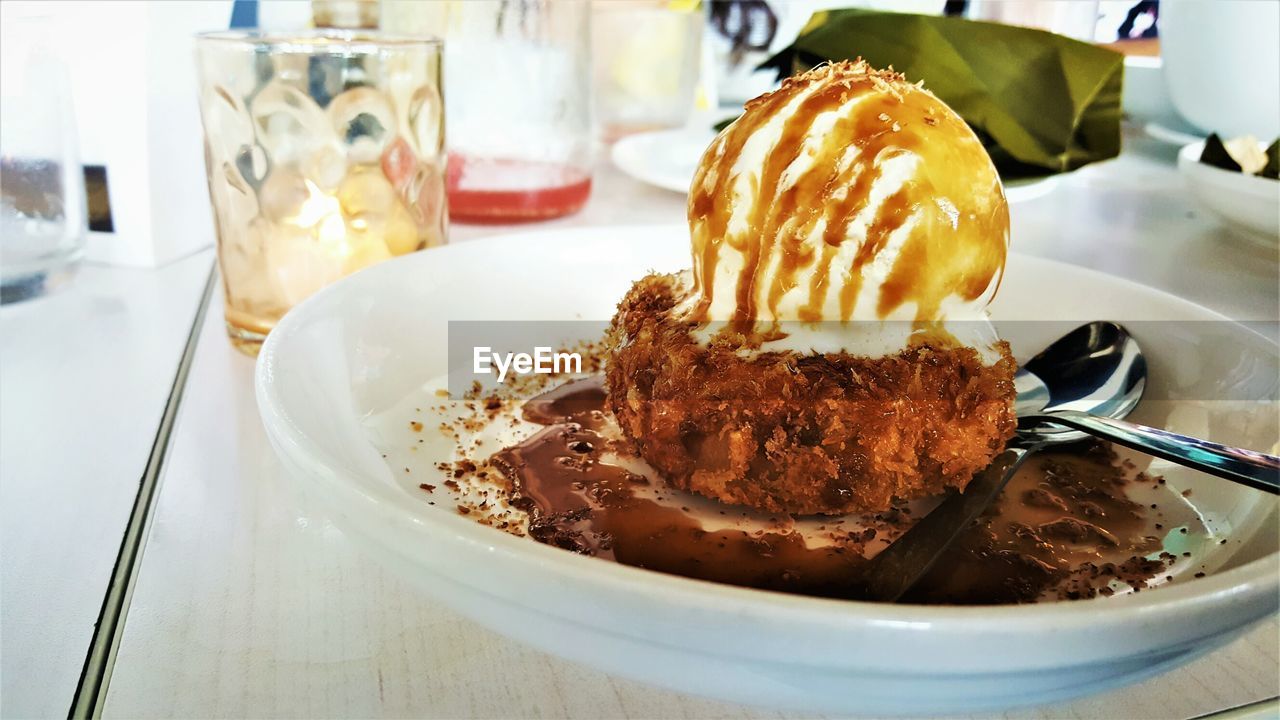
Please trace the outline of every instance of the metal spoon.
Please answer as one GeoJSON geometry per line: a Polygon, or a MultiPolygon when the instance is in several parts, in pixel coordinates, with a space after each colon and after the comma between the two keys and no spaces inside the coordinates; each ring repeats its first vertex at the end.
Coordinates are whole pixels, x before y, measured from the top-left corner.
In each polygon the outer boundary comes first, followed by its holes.
{"type": "Polygon", "coordinates": [[[1119,324],[1093,321],[1060,338],[1018,370],[1015,382],[1018,392],[1015,407],[1020,420],[1017,435],[989,467],[977,474],[963,493],[950,496],[868,564],[861,588],[864,599],[894,602],[929,569],[940,554],[994,500],[1027,457],[1044,447],[1082,439],[1085,435],[1066,426],[1255,487],[1277,492],[1280,458],[1215,444],[1119,420],[1136,408],[1145,387],[1146,362],[1135,340],[1119,324]]]}
{"type": "Polygon", "coordinates": [[[1079,431],[1257,489],[1280,494],[1280,458],[1263,453],[1228,446],[1120,420],[1137,405],[1145,385],[1146,363],[1136,341],[1119,324],[1093,321],[1064,336],[1019,369],[1016,379],[1018,395],[1015,407],[1019,420],[1019,437],[1035,436],[1051,441],[1084,437],[1079,431]]]}

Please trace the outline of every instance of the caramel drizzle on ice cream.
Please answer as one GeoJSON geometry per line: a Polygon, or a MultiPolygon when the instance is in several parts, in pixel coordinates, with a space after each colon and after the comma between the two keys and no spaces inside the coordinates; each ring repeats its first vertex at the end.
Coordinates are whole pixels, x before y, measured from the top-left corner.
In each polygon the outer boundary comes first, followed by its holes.
{"type": "Polygon", "coordinates": [[[884,318],[908,302],[915,302],[914,320],[922,324],[942,320],[944,300],[954,295],[969,303],[994,293],[1006,258],[1009,216],[997,173],[978,139],[964,121],[933,95],[894,72],[874,70],[861,60],[823,66],[785,81],[780,89],[748,102],[743,115],[717,137],[704,156],[692,185],[688,213],[692,234],[695,292],[699,298],[691,320],[731,320],[739,331],[765,317],[813,322],[833,319],[822,312],[832,293],[838,293],[840,320],[873,318],[856,305],[869,271],[882,274],[874,317],[884,318]],[[716,269],[727,247],[743,256],[732,318],[708,317],[716,291],[716,269]],[[783,116],[780,133],[759,167],[736,167],[746,144],[762,127],[783,116]],[[902,184],[872,206],[873,192],[889,161],[908,162],[914,158],[914,168],[902,184]],[[795,318],[779,318],[779,305],[784,296],[797,290],[807,294],[795,318]],[[736,204],[745,201],[734,192],[739,181],[749,182],[745,227],[730,221],[736,204]],[[814,130],[817,118],[835,112],[830,128],[814,130]],[[899,243],[894,234],[908,226],[906,238],[899,243]],[[838,257],[849,264],[831,274],[838,257]],[[852,253],[840,251],[850,242],[859,243],[852,253]]]}

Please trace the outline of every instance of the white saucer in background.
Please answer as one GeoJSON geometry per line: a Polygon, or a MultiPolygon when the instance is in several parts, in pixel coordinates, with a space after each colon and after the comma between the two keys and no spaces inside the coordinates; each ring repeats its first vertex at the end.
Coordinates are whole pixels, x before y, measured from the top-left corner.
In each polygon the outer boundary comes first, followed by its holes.
{"type": "Polygon", "coordinates": [[[1151,121],[1143,124],[1143,129],[1147,135],[1157,140],[1173,145],[1183,146],[1188,144],[1201,142],[1205,139],[1204,135],[1184,124],[1180,124],[1176,127],[1171,127],[1156,121],[1151,121]]]}
{"type": "Polygon", "coordinates": [[[693,176],[704,151],[715,137],[715,132],[709,129],[702,131],[687,128],[639,133],[622,138],[614,144],[611,153],[612,162],[625,173],[640,181],[679,193],[687,193],[693,176]]]}
{"type": "MultiPolygon", "coordinates": [[[[704,131],[687,128],[640,133],[628,136],[615,143],[611,152],[612,161],[621,171],[639,181],[683,194],[687,192],[703,152],[715,137],[715,133],[709,129],[704,131]]],[[[1013,180],[1005,183],[1006,199],[1012,203],[1022,202],[1046,195],[1055,188],[1062,174],[1037,178],[1013,180]]]]}

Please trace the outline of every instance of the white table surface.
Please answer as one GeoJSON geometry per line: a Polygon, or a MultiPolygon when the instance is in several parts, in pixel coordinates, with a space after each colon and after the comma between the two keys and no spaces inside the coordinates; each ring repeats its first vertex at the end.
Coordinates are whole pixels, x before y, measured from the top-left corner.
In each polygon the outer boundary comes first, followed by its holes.
{"type": "MultiPolygon", "coordinates": [[[[252,388],[253,362],[230,349],[218,323],[206,323],[189,384],[103,715],[107,718],[212,717],[653,718],[781,718],[789,714],[739,707],[658,690],[555,658],[501,637],[436,604],[352,547],[340,532],[295,495],[260,430],[252,388]]],[[[1226,648],[1164,677],[1067,705],[1005,716],[1036,718],[1187,718],[1276,696],[1280,630],[1273,620],[1226,648]]]]}
{"type": "MultiPolygon", "coordinates": [[[[252,361],[232,351],[224,338],[216,302],[204,326],[173,436],[108,689],[104,714],[111,717],[176,716],[695,717],[777,717],[778,713],[736,707],[647,688],[555,659],[490,633],[431,602],[357,553],[335,529],[293,495],[265,441],[252,397],[252,361]]],[[[1275,252],[1259,251],[1238,240],[1188,198],[1171,163],[1175,150],[1130,135],[1124,157],[1059,179],[1049,194],[1013,207],[1015,249],[1084,265],[1167,290],[1242,320],[1280,320],[1280,270],[1275,252]]],[[[1033,717],[1191,717],[1280,696],[1280,630],[1273,618],[1230,646],[1185,668],[1136,686],[1062,706],[1015,714],[1033,717]]],[[[684,197],[644,186],[602,165],[589,206],[576,216],[524,229],[680,221],[684,218],[684,197]]],[[[500,232],[508,228],[454,226],[450,238],[457,243],[500,232]]]]}
{"type": "Polygon", "coordinates": [[[0,308],[0,553],[0,714],[5,717],[66,716],[82,670],[87,649],[138,488],[213,259],[213,251],[205,251],[157,270],[85,266],[70,285],[45,297],[0,308]]]}

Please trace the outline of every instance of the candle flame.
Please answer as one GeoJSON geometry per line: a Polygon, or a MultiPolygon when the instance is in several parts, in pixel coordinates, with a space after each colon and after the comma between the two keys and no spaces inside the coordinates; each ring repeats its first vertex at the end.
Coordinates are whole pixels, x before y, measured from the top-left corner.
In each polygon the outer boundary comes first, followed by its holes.
{"type": "Polygon", "coordinates": [[[336,215],[341,221],[340,204],[336,197],[326,194],[310,180],[304,180],[308,195],[307,199],[300,206],[294,218],[295,223],[300,226],[310,228],[323,221],[327,222],[330,217],[336,215]]]}

